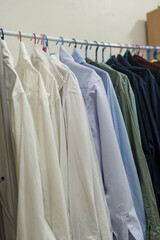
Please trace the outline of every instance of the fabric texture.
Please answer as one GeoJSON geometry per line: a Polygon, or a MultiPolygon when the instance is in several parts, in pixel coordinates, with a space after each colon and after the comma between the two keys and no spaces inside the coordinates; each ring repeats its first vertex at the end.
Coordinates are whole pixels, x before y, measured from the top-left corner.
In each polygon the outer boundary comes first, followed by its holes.
{"type": "Polygon", "coordinates": [[[35,44],[32,52],[31,59],[33,65],[41,74],[45,87],[48,97],[50,112],[55,139],[58,156],[64,188],[66,202],[67,208],[67,213],[68,211],[68,193],[67,178],[68,180],[67,171],[67,150],[66,141],[65,130],[63,114],[60,95],[58,85],[56,80],[54,76],[51,72],[48,66],[49,59],[48,61],[49,56],[38,46],[36,45],[35,44]]]}
{"type": "MultiPolygon", "coordinates": [[[[159,164],[158,164],[160,157],[160,138],[158,133],[158,129],[154,115],[152,109],[157,109],[157,105],[158,101],[156,101],[156,95],[154,95],[155,91],[154,78],[151,80],[152,76],[149,70],[144,68],[128,66],[129,64],[123,58],[119,56],[119,62],[123,63],[123,65],[121,64],[120,68],[127,69],[131,73],[134,78],[131,79],[132,84],[136,95],[137,104],[141,135],[142,145],[146,158],[150,172],[156,197],[158,208],[159,210],[160,206],[159,183],[160,179],[159,170],[159,164]],[[152,99],[153,101],[153,107],[151,105],[152,99]]],[[[111,62],[117,63],[114,57],[107,62],[113,63],[111,62]]]]}
{"type": "Polygon", "coordinates": [[[68,67],[61,63],[56,57],[52,56],[52,58],[48,58],[48,64],[46,61],[46,65],[50,70],[56,79],[60,94],[62,104],[66,135],[67,145],[67,158],[68,162],[66,171],[68,172],[68,189],[69,211],[72,239],[80,240],[83,239],[99,239],[103,240],[107,239],[112,240],[112,235],[109,211],[105,201],[100,172],[98,167],[97,158],[91,134],[89,125],[83,100],[79,87],[78,82],[74,74],[70,71],[68,67]]]}
{"type": "MultiPolygon", "coordinates": [[[[93,69],[101,78],[103,82],[107,96],[109,105],[110,107],[112,118],[115,131],[121,153],[129,184],[135,209],[142,228],[144,237],[146,236],[146,220],[142,195],[141,189],[134,161],[126,128],[121,111],[110,77],[108,73],[101,69],[89,64],[88,65],[78,49],[74,47],[73,53],[72,55],[75,61],[76,62],[93,69]]],[[[125,75],[122,77],[125,78],[125,75]]]]}
{"type": "Polygon", "coordinates": [[[37,239],[44,240],[55,240],[54,234],[52,232],[45,218],[44,211],[40,172],[39,168],[37,147],[36,138],[36,134],[33,120],[32,115],[27,98],[17,74],[14,69],[13,59],[9,51],[5,42],[1,41],[4,69],[6,86],[7,96],[9,111],[11,114],[11,127],[14,140],[16,144],[15,155],[15,160],[17,178],[18,186],[18,199],[17,222],[17,234],[16,239],[19,240],[29,240],[27,239],[33,240],[37,239]]]}
{"type": "Polygon", "coordinates": [[[86,107],[91,128],[99,160],[104,186],[106,197],[110,211],[113,229],[114,233],[118,239],[129,239],[129,231],[133,235],[135,239],[143,239],[143,236],[139,221],[135,212],[129,187],[128,182],[122,160],[113,125],[111,114],[109,107],[108,101],[102,80],[99,77],[93,70],[79,64],[75,62],[73,58],[67,52],[63,45],[60,48],[60,60],[70,68],[76,76],[78,80],[86,107]],[[119,197],[117,202],[117,193],[119,197]]]}
{"type": "Polygon", "coordinates": [[[45,218],[52,230],[55,235],[56,239],[70,239],[69,232],[69,225],[67,216],[67,212],[63,187],[56,146],[50,113],[48,97],[45,88],[42,78],[39,72],[34,68],[28,55],[25,47],[23,43],[24,42],[20,42],[20,49],[18,62],[16,68],[18,74],[22,83],[25,92],[30,105],[30,109],[31,109],[37,136],[37,145],[39,164],[41,173],[43,196],[45,214],[45,218]]]}
{"type": "MultiPolygon", "coordinates": [[[[132,111],[128,100],[128,109],[126,106],[127,99],[123,97],[128,95],[126,94],[124,95],[122,91],[119,91],[119,84],[117,80],[117,78],[113,78],[111,77],[112,82],[114,86],[119,101],[126,126],[134,158],[137,169],[140,182],[141,186],[144,203],[145,211],[147,216],[148,226],[147,235],[147,239],[159,239],[160,229],[159,217],[158,213],[157,206],[155,199],[155,195],[153,191],[153,186],[151,180],[150,175],[144,154],[140,143],[138,140],[138,135],[136,131],[135,124],[132,111]]],[[[108,66],[105,64],[98,64],[91,60],[86,61],[93,65],[97,66],[97,65],[108,72],[108,66]]],[[[126,73],[128,77],[132,77],[132,76],[126,69],[125,71],[120,68],[116,67],[116,65],[111,65],[115,67],[111,71],[116,71],[114,69],[121,71],[124,73],[126,73]]]]}
{"type": "Polygon", "coordinates": [[[16,239],[16,230],[17,208],[18,190],[16,172],[15,165],[14,152],[15,142],[13,142],[11,127],[10,120],[10,113],[8,108],[6,88],[4,69],[3,59],[2,54],[2,46],[0,41],[0,174],[1,178],[0,183],[0,235],[1,239],[5,239],[7,240],[12,238],[14,240],[16,239]]]}

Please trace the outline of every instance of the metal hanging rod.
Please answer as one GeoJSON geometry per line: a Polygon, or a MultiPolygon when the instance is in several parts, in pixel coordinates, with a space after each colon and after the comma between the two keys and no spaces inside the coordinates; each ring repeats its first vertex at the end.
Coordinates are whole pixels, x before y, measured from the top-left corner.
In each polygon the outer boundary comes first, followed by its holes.
{"type": "MultiPolygon", "coordinates": [[[[154,46],[140,45],[122,44],[107,43],[92,41],[80,40],[76,40],[76,43],[82,45],[98,46],[103,47],[118,48],[136,49],[156,50],[160,50],[160,46],[154,46]]],[[[47,36],[48,40],[51,41],[58,42],[71,43],[69,44],[75,43],[75,40],[71,39],[55,37],[47,36]]],[[[19,37],[19,32],[9,31],[5,31],[4,29],[4,35],[16,37],[19,37]]],[[[34,34],[22,33],[21,32],[21,37],[24,38],[34,39],[35,38],[34,34]]],[[[40,35],[36,35],[36,39],[38,39],[42,40],[44,38],[40,35]]]]}

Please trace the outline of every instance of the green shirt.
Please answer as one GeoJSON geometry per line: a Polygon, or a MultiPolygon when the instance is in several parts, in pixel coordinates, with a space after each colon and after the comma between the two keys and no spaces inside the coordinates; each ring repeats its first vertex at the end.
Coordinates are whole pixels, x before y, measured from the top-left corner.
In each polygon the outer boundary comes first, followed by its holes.
{"type": "Polygon", "coordinates": [[[146,240],[160,240],[160,223],[158,211],[154,192],[148,167],[142,147],[140,143],[133,112],[130,101],[126,85],[120,73],[113,69],[107,65],[102,63],[97,63],[93,61],[86,57],[86,62],[90,64],[100,68],[106,71],[110,75],[119,103],[125,123],[133,154],[141,186],[144,203],[148,224],[147,235],[146,240]]]}
{"type": "Polygon", "coordinates": [[[139,126],[137,111],[136,103],[135,98],[135,96],[130,83],[128,77],[124,74],[119,72],[123,79],[125,83],[127,90],[128,94],[132,109],[133,113],[133,115],[137,129],[137,131],[140,142],[141,143],[140,129],[139,126]]]}

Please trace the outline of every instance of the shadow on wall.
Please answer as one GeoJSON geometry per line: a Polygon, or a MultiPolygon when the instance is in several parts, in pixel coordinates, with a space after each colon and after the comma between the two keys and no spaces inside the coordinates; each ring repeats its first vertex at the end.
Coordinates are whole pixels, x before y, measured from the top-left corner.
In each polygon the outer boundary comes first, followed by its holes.
{"type": "Polygon", "coordinates": [[[146,21],[138,20],[136,23],[131,29],[128,34],[128,38],[129,38],[131,43],[134,44],[139,44],[146,45],[147,43],[147,36],[146,25],[146,21]],[[145,35],[145,39],[144,41],[144,37],[145,35]]]}

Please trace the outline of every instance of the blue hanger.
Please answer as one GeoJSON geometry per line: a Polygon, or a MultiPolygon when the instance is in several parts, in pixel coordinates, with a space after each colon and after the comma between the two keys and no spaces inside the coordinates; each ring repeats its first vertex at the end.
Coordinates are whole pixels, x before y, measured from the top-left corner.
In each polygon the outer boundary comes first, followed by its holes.
{"type": "Polygon", "coordinates": [[[152,61],[153,60],[152,55],[152,49],[150,49],[149,53],[150,51],[150,61],[152,61]]]}
{"type": "MultiPolygon", "coordinates": [[[[64,45],[64,38],[60,36],[61,37],[59,37],[62,41],[61,45],[64,45]]],[[[57,41],[56,44],[57,45],[59,41],[57,41]]]]}
{"type": "Polygon", "coordinates": [[[141,51],[140,45],[137,45],[139,49],[138,48],[137,55],[141,54],[140,53],[140,49],[141,51]]]}
{"type": "Polygon", "coordinates": [[[103,43],[102,54],[102,63],[105,63],[104,56],[104,51],[106,47],[104,42],[100,42],[103,43]]]}
{"type": "Polygon", "coordinates": [[[99,45],[97,41],[94,41],[97,45],[95,52],[95,61],[98,62],[98,53],[99,45]]]}
{"type": "Polygon", "coordinates": [[[136,47],[133,43],[132,47],[133,45],[133,52],[134,56],[136,53],[135,49],[136,51],[136,47]]]}
{"type": "Polygon", "coordinates": [[[128,60],[128,58],[129,46],[128,44],[124,44],[127,46],[126,56],[126,60],[128,60]]]}
{"type": "Polygon", "coordinates": [[[155,49],[153,53],[153,59],[155,59],[156,61],[157,57],[157,49],[155,45],[154,48],[155,49]]]}
{"type": "Polygon", "coordinates": [[[50,54],[48,43],[48,39],[46,35],[44,34],[42,35],[44,35],[46,39],[45,43],[48,50],[49,56],[50,54]]]}
{"type": "Polygon", "coordinates": [[[74,39],[75,47],[74,45],[75,49],[77,46],[77,42],[75,38],[72,38],[73,41],[74,39]]]}
{"type": "Polygon", "coordinates": [[[108,42],[110,49],[110,60],[112,57],[112,48],[110,42],[108,42]]]}
{"type": "Polygon", "coordinates": [[[2,34],[1,39],[4,40],[4,32],[2,28],[0,28],[2,34]]]}
{"type": "Polygon", "coordinates": [[[84,40],[87,44],[85,50],[85,58],[87,58],[87,53],[88,47],[89,43],[88,45],[88,40],[84,40]]]}
{"type": "Polygon", "coordinates": [[[45,43],[47,48],[48,48],[48,39],[46,35],[44,34],[42,35],[44,35],[46,39],[45,43]]]}
{"type": "MultiPolygon", "coordinates": [[[[75,46],[74,45],[75,49],[77,47],[77,43],[75,38],[72,38],[73,42],[74,40],[75,46]]],[[[71,41],[68,46],[70,47],[72,43],[71,41]]]]}
{"type": "Polygon", "coordinates": [[[148,62],[149,60],[149,58],[148,49],[146,49],[146,58],[148,62]]]}

